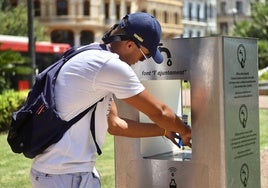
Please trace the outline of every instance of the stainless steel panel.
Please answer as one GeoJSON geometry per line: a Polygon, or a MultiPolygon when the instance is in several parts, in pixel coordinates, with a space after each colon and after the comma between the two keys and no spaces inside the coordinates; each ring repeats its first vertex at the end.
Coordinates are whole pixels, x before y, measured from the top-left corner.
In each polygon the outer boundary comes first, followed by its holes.
{"type": "MultiPolygon", "coordinates": [[[[153,62],[141,63],[136,64],[133,68],[141,80],[149,80],[149,85],[155,80],[189,80],[191,85],[191,124],[193,132],[193,147],[191,153],[174,151],[156,154],[145,158],[141,153],[142,139],[134,139],[119,137],[115,138],[116,172],[116,188],[174,187],[181,188],[229,188],[260,187],[259,160],[259,139],[257,87],[257,43],[255,39],[245,39],[226,37],[209,37],[207,38],[175,39],[163,41],[162,52],[166,60],[160,65],[153,62]],[[243,54],[246,50],[246,64],[240,63],[244,60],[239,51],[243,54]],[[241,116],[244,112],[248,113],[246,120],[241,116]],[[237,140],[243,143],[238,145],[237,140]],[[246,121],[246,127],[242,125],[246,121]]],[[[139,112],[118,100],[119,111],[123,116],[137,120],[141,120],[139,112]]],[[[172,97],[168,91],[162,99],[172,97]]],[[[155,95],[159,91],[152,90],[155,95]]],[[[152,147],[156,147],[152,141],[152,147]]]]}
{"type": "Polygon", "coordinates": [[[224,83],[224,96],[225,101],[224,105],[225,113],[225,148],[227,183],[229,187],[260,187],[260,157],[259,137],[258,88],[258,79],[257,46],[256,40],[231,38],[225,38],[223,42],[224,53],[223,60],[224,69],[223,73],[224,83]]]}

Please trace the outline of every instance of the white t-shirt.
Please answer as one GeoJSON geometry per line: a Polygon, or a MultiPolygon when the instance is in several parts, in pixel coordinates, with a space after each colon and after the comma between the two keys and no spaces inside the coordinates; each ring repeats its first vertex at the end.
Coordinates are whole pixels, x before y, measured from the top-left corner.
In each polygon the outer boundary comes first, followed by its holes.
{"type": "MultiPolygon", "coordinates": [[[[61,69],[56,82],[55,89],[55,98],[57,109],[62,119],[69,120],[92,105],[97,101],[104,97],[104,100],[97,104],[95,116],[95,125],[96,139],[99,146],[103,147],[108,126],[107,119],[113,94],[120,99],[129,98],[143,91],[144,87],[140,82],[133,70],[127,63],[121,61],[118,55],[105,50],[88,50],[78,54],[69,60],[61,69]]],[[[59,142],[49,147],[44,153],[37,156],[33,162],[32,168],[45,173],[53,174],[57,174],[81,172],[87,172],[92,171],[96,160],[96,147],[91,134],[90,127],[90,123],[92,110],[67,131],[59,142]]]]}

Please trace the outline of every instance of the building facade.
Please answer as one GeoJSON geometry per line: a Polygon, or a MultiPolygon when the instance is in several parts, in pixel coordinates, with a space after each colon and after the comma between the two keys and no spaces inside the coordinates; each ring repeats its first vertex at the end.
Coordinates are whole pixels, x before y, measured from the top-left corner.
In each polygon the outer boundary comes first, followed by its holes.
{"type": "Polygon", "coordinates": [[[182,37],[190,38],[191,37],[201,37],[213,35],[217,33],[217,12],[216,14],[217,5],[216,7],[217,1],[215,0],[184,0],[183,11],[183,19],[184,31],[182,37]]]}
{"type": "Polygon", "coordinates": [[[232,35],[232,33],[234,26],[237,22],[245,20],[249,20],[251,15],[251,3],[258,2],[262,2],[263,4],[266,0],[218,0],[217,5],[217,25],[219,34],[224,35],[232,35]]]}
{"type": "MultiPolygon", "coordinates": [[[[111,26],[119,21],[125,14],[141,11],[147,12],[155,16],[159,21],[162,27],[163,32],[162,39],[168,38],[181,37],[185,38],[192,37],[200,37],[218,34],[223,35],[231,35],[235,24],[240,21],[250,19],[251,13],[251,4],[258,1],[263,2],[266,0],[178,0],[34,0],[35,14],[39,21],[48,28],[48,33],[52,42],[63,43],[68,43],[73,46],[77,46],[87,44],[94,41],[100,41],[103,35],[111,26]]],[[[11,0],[10,2],[14,4],[22,2],[26,2],[26,0],[11,0]]]]}
{"type": "Polygon", "coordinates": [[[94,41],[100,41],[105,31],[107,31],[113,24],[117,23],[124,16],[129,13],[132,13],[140,11],[147,12],[155,16],[161,24],[163,33],[162,38],[170,38],[179,36],[183,33],[182,10],[183,3],[179,0],[34,0],[35,13],[35,17],[39,18],[39,21],[48,28],[48,33],[51,37],[51,41],[59,43],[67,42],[73,46],[77,46],[87,44],[94,41]]]}

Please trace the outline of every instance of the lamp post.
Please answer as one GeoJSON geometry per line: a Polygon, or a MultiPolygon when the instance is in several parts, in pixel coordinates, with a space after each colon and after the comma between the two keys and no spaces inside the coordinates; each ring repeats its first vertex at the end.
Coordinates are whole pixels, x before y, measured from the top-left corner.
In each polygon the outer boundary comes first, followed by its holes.
{"type": "Polygon", "coordinates": [[[36,71],[36,62],[35,45],[34,27],[34,5],[32,0],[27,0],[28,6],[28,40],[28,50],[29,56],[31,60],[31,66],[33,70],[33,72],[31,77],[31,81],[30,83],[32,87],[35,81],[36,71]]]}
{"type": "Polygon", "coordinates": [[[233,23],[234,27],[237,23],[237,12],[238,12],[236,8],[234,8],[232,9],[233,23]]]}

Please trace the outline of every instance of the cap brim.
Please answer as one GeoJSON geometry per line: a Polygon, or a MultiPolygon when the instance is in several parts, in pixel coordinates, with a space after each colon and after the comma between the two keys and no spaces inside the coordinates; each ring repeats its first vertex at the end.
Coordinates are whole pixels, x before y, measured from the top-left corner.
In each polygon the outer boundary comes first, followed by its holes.
{"type": "Polygon", "coordinates": [[[158,50],[160,49],[157,49],[155,55],[153,56],[152,57],[157,64],[161,64],[163,61],[163,57],[160,51],[158,50]]]}

